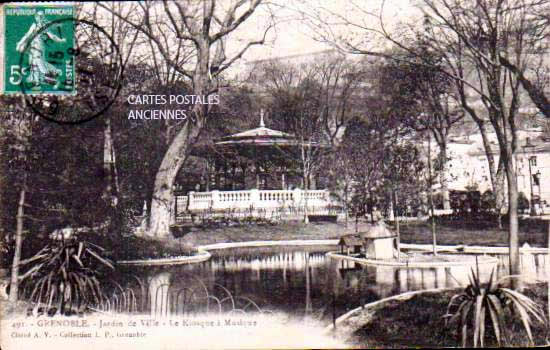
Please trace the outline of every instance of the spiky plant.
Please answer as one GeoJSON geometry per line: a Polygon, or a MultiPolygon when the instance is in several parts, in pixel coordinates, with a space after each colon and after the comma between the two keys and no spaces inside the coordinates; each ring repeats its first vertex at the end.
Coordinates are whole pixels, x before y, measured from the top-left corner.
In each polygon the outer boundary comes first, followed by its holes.
{"type": "Polygon", "coordinates": [[[487,285],[481,285],[479,278],[472,268],[470,283],[463,292],[452,297],[447,307],[446,320],[446,325],[457,324],[462,341],[462,346],[466,348],[468,338],[472,337],[473,347],[485,347],[486,326],[492,327],[496,339],[499,346],[508,344],[508,331],[514,318],[519,319],[528,337],[530,345],[534,345],[531,327],[533,322],[532,317],[545,325],[546,323],[543,309],[528,297],[517,291],[500,286],[504,278],[496,281],[495,270],[492,271],[487,285]]]}
{"type": "Polygon", "coordinates": [[[47,245],[32,257],[22,263],[22,267],[27,271],[21,276],[22,284],[27,292],[28,299],[48,314],[57,313],[63,314],[72,311],[83,311],[88,305],[100,303],[104,298],[100,280],[101,271],[103,267],[114,269],[112,262],[104,256],[104,249],[93,243],[78,239],[77,235],[55,235],[47,245]]]}

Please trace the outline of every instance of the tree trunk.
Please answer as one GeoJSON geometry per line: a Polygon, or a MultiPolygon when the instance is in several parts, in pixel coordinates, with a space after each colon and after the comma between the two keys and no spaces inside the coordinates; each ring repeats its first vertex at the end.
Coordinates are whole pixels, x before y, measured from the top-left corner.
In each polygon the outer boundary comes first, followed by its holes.
{"type": "Polygon", "coordinates": [[[496,186],[499,190],[495,192],[495,209],[497,216],[497,225],[499,229],[503,229],[502,222],[502,209],[506,203],[506,200],[504,190],[504,185],[506,176],[506,172],[504,170],[504,162],[499,160],[498,168],[496,174],[496,186]]]}
{"type": "Polygon", "coordinates": [[[448,175],[447,146],[446,142],[437,142],[440,149],[440,153],[439,155],[441,167],[440,178],[441,188],[443,200],[443,209],[447,210],[451,209],[450,202],[448,184],[448,175]]]}
{"type": "Polygon", "coordinates": [[[308,191],[310,184],[311,168],[309,165],[311,154],[306,149],[304,145],[304,138],[302,135],[301,140],[301,155],[302,163],[303,191],[302,195],[304,200],[304,223],[309,225],[308,201],[308,191]]]}
{"type": "MultiPolygon", "coordinates": [[[[517,213],[518,195],[518,191],[515,171],[512,159],[513,155],[511,150],[507,150],[506,153],[505,165],[508,187],[508,204],[509,226],[509,233],[508,237],[509,245],[509,269],[510,275],[519,275],[521,271],[520,271],[518,231],[518,217],[517,213]]],[[[521,283],[514,278],[512,280],[512,287],[517,288],[521,283]]]]}
{"type": "Polygon", "coordinates": [[[17,213],[16,222],[16,227],[15,248],[11,272],[11,276],[9,297],[9,301],[13,303],[17,301],[18,297],[19,275],[19,266],[21,258],[21,253],[23,237],[24,211],[25,200],[26,192],[26,178],[25,176],[20,193],[17,213]]]}
{"type": "Polygon", "coordinates": [[[122,218],[121,213],[117,210],[118,204],[118,195],[119,191],[118,180],[118,176],[116,172],[116,160],[112,134],[111,121],[110,116],[106,116],[104,128],[104,136],[103,163],[105,182],[102,197],[109,211],[107,219],[109,222],[109,230],[111,233],[120,232],[122,225],[122,218]]]}
{"type": "MultiPolygon", "coordinates": [[[[209,104],[195,104],[182,129],[177,133],[164,156],[159,169],[156,174],[151,205],[151,213],[148,226],[147,235],[153,237],[168,237],[170,233],[169,227],[172,219],[172,205],[174,201],[173,187],[176,176],[184,163],[190,147],[198,136],[203,126],[209,110],[209,104]]],[[[193,77],[193,91],[194,95],[208,96],[210,86],[210,49],[211,45],[208,28],[204,28],[197,38],[197,59],[196,68],[193,77]]],[[[204,2],[204,13],[208,12],[208,2],[204,2]]]]}
{"type": "Polygon", "coordinates": [[[196,125],[192,125],[189,121],[184,126],[178,133],[168,149],[157,172],[154,185],[154,189],[151,204],[151,213],[147,233],[148,236],[155,237],[167,237],[170,232],[169,228],[171,220],[173,197],[173,186],[176,177],[185,160],[191,140],[198,135],[199,129],[196,125]]]}
{"type": "Polygon", "coordinates": [[[115,190],[113,184],[114,176],[113,172],[114,166],[114,156],[112,134],[111,123],[110,118],[108,115],[105,120],[104,133],[104,141],[103,164],[105,180],[105,184],[103,196],[104,200],[112,207],[116,206],[118,201],[114,192],[115,190]]]}
{"type": "Polygon", "coordinates": [[[394,195],[395,204],[393,208],[395,212],[394,214],[396,227],[396,242],[397,256],[398,262],[400,259],[400,228],[399,213],[396,209],[398,206],[398,202],[397,191],[392,191],[394,195]]]}
{"type": "MultiPolygon", "coordinates": [[[[517,135],[515,117],[519,107],[519,96],[517,92],[511,91],[512,99],[508,108],[503,108],[506,106],[504,94],[501,88],[501,66],[494,65],[487,76],[486,81],[488,93],[493,102],[488,109],[488,114],[496,134],[498,140],[500,152],[500,160],[504,167],[506,174],[508,193],[508,207],[509,225],[508,229],[509,257],[509,270],[511,275],[516,276],[520,276],[520,261],[518,231],[518,198],[517,177],[514,159],[516,149],[517,135]]],[[[511,279],[511,288],[516,289],[521,288],[521,279],[515,277],[511,279]]],[[[520,84],[514,83],[516,90],[520,84]]],[[[495,55],[494,50],[492,55],[493,59],[495,55]]]]}
{"type": "Polygon", "coordinates": [[[437,251],[436,247],[437,245],[435,225],[434,205],[433,198],[433,189],[432,172],[431,149],[431,137],[428,137],[428,170],[429,202],[431,214],[431,222],[432,240],[432,244],[433,254],[437,256],[437,251]]]}
{"type": "Polygon", "coordinates": [[[478,126],[481,135],[484,148],[487,159],[490,180],[495,198],[495,210],[497,214],[497,222],[499,229],[502,229],[501,211],[504,205],[504,177],[505,179],[504,163],[502,159],[499,159],[498,168],[495,164],[495,161],[490,141],[489,141],[485,124],[483,121],[476,118],[473,118],[478,126]]]}
{"type": "Polygon", "coordinates": [[[304,222],[305,224],[309,224],[309,220],[308,203],[308,193],[307,186],[304,186],[304,189],[302,194],[304,197],[304,222]]]}
{"type": "MultiPolygon", "coordinates": [[[[8,298],[10,302],[16,302],[18,298],[19,276],[19,271],[21,256],[23,237],[23,235],[25,200],[27,192],[27,184],[29,171],[27,162],[30,145],[30,138],[32,134],[32,118],[26,113],[24,108],[22,108],[21,112],[24,117],[29,117],[28,123],[26,119],[17,126],[19,127],[15,130],[18,142],[21,145],[20,154],[23,160],[23,166],[21,170],[22,179],[16,218],[16,228],[14,254],[12,264],[10,283],[10,292],[8,298]]],[[[23,107],[26,107],[26,102],[24,98],[21,98],[23,107]]]]}
{"type": "Polygon", "coordinates": [[[348,228],[348,222],[349,218],[348,211],[348,190],[347,185],[346,183],[344,190],[344,201],[345,219],[345,227],[348,228]]]}

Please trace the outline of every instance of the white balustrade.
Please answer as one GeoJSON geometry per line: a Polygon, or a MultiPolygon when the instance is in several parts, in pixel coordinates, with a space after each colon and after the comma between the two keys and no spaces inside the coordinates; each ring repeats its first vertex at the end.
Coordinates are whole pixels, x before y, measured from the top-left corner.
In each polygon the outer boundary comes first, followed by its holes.
{"type": "Polygon", "coordinates": [[[207,209],[212,206],[213,199],[212,192],[190,192],[189,195],[189,210],[202,210],[207,209]]]}
{"type": "MultiPolygon", "coordinates": [[[[244,209],[272,209],[283,208],[302,207],[307,204],[308,208],[320,208],[329,206],[329,194],[328,190],[308,190],[306,191],[298,189],[292,190],[261,190],[254,189],[242,191],[222,191],[200,192],[189,192],[189,211],[196,211],[208,209],[215,210],[244,209]]],[[[186,206],[180,206],[178,202],[178,207],[183,209],[186,206]]]]}

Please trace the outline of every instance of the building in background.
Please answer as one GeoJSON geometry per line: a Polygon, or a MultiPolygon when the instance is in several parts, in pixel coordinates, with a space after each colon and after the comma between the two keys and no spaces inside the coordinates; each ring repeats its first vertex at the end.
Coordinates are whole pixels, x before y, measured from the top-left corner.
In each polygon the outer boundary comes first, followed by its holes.
{"type": "MultiPolygon", "coordinates": [[[[523,193],[529,201],[534,203],[536,208],[539,212],[541,203],[546,212],[550,212],[550,140],[547,133],[538,128],[518,130],[517,152],[514,160],[516,166],[518,191],[523,193]]],[[[481,193],[492,189],[486,153],[480,133],[466,136],[451,138],[449,145],[448,181],[450,191],[462,191],[475,190],[481,193]]],[[[489,133],[488,136],[494,158],[497,165],[499,158],[499,150],[495,133],[489,133]]]]}

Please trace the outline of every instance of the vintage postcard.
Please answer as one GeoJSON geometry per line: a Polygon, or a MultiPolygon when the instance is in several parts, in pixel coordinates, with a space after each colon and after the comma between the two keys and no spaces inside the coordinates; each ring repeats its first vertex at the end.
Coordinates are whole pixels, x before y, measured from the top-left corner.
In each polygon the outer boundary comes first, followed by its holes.
{"type": "Polygon", "coordinates": [[[550,0],[348,0],[161,0],[153,1],[46,1],[8,2],[0,5],[0,349],[303,349],[491,347],[549,346],[550,291],[550,0]]]}

